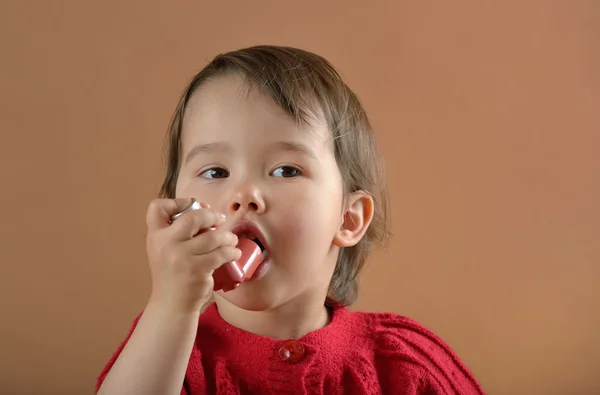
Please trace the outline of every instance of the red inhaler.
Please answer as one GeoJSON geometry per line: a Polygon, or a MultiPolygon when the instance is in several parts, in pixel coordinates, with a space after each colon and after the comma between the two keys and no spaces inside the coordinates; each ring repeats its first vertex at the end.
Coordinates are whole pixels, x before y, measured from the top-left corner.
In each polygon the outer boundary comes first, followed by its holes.
{"type": "MultiPolygon", "coordinates": [[[[236,247],[242,251],[242,255],[238,260],[225,263],[213,272],[214,286],[213,290],[217,291],[222,289],[225,292],[235,289],[244,281],[251,278],[255,271],[262,261],[262,252],[259,246],[251,240],[246,238],[240,238],[236,247]]],[[[182,211],[171,217],[171,223],[188,211],[198,210],[202,208],[196,199],[192,198],[192,203],[182,211]]],[[[213,227],[199,231],[198,235],[206,231],[215,230],[216,228],[213,227]]]]}

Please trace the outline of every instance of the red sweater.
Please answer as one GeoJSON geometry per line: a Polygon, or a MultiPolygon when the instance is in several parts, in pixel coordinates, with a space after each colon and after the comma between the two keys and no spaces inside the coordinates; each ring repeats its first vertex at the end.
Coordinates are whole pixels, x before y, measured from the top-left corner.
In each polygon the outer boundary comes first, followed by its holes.
{"type": "MultiPolygon", "coordinates": [[[[219,316],[215,303],[200,316],[196,340],[192,350],[181,394],[223,394],[309,394],[313,395],[358,394],[392,394],[396,395],[435,394],[457,394],[461,395],[484,394],[477,381],[453,351],[437,336],[411,319],[393,314],[351,312],[338,304],[332,307],[332,321],[325,327],[310,333],[297,340],[277,340],[249,333],[230,325],[219,316]]],[[[129,338],[140,317],[135,321],[127,337],[117,350],[98,378],[97,390],[129,338]]]]}

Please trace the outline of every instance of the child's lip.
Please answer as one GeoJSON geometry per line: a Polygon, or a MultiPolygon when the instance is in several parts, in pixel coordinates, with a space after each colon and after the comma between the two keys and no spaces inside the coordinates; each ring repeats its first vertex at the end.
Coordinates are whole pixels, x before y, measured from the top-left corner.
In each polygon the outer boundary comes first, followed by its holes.
{"type": "Polygon", "coordinates": [[[266,242],[265,237],[263,233],[258,226],[254,222],[248,221],[243,221],[234,226],[231,232],[239,236],[239,235],[248,234],[253,236],[257,238],[263,246],[265,250],[269,251],[268,245],[266,242]]]}

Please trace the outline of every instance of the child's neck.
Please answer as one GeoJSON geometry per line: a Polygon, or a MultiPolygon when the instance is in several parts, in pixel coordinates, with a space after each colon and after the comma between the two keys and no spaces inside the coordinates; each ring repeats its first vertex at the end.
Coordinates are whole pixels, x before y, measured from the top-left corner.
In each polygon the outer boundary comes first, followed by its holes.
{"type": "Polygon", "coordinates": [[[300,297],[276,308],[265,311],[250,311],[239,308],[221,297],[216,296],[216,302],[220,316],[228,323],[238,328],[251,333],[276,339],[298,339],[311,332],[327,325],[330,321],[330,313],[323,303],[323,299],[317,300],[307,297],[300,297]]]}

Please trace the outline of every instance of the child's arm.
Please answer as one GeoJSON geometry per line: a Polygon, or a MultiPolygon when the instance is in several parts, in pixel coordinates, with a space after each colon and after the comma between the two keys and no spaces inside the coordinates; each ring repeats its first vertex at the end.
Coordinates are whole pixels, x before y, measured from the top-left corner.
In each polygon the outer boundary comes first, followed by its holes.
{"type": "Polygon", "coordinates": [[[484,391],[474,376],[453,350],[439,337],[422,325],[412,319],[394,314],[377,314],[375,323],[378,349],[378,353],[385,356],[388,363],[383,369],[387,370],[385,377],[390,393],[397,393],[410,382],[416,387],[409,393],[433,395],[451,394],[470,395],[483,395],[484,391]]]}
{"type": "Polygon", "coordinates": [[[147,214],[147,252],[152,278],[152,295],[144,312],[126,340],[103,372],[98,382],[98,393],[103,395],[126,394],[180,394],[197,330],[198,321],[201,308],[210,298],[214,285],[212,274],[221,264],[241,258],[241,251],[236,248],[238,238],[231,232],[219,229],[199,234],[200,230],[221,225],[226,218],[205,205],[203,210],[196,210],[185,213],[174,223],[170,218],[189,204],[189,199],[156,199],[150,204],[147,214]]]}
{"type": "Polygon", "coordinates": [[[184,380],[186,370],[197,329],[199,312],[193,313],[177,313],[164,309],[156,303],[150,302],[138,322],[130,337],[103,381],[98,392],[99,395],[134,394],[142,394],[146,395],[157,394],[180,394],[184,380]]]}

